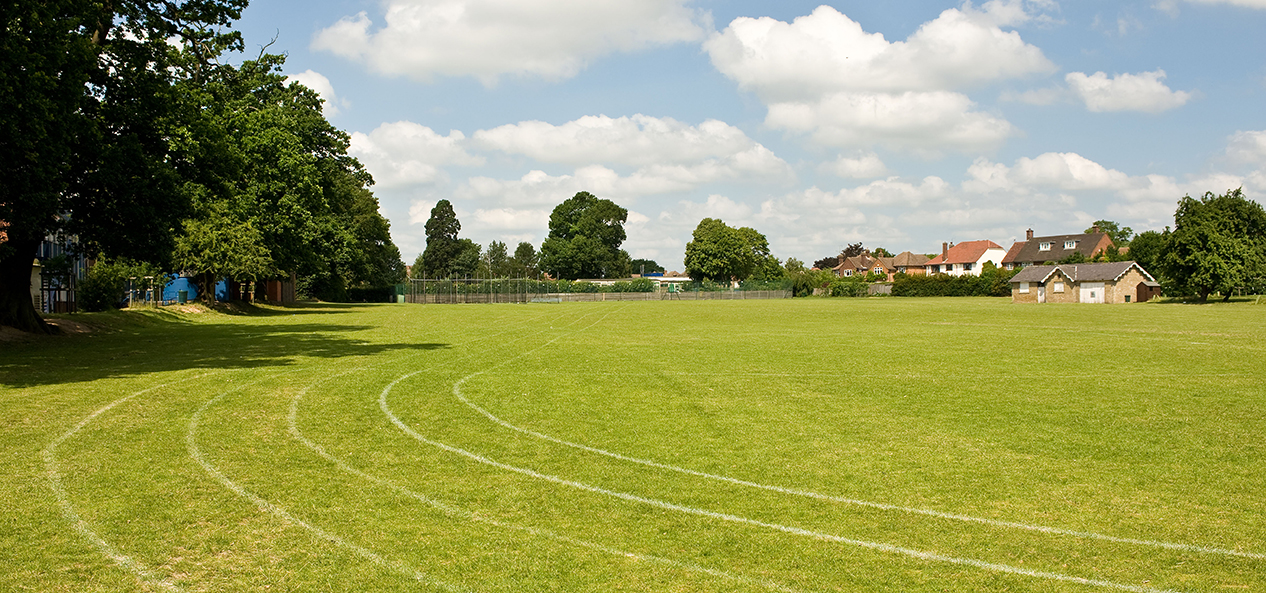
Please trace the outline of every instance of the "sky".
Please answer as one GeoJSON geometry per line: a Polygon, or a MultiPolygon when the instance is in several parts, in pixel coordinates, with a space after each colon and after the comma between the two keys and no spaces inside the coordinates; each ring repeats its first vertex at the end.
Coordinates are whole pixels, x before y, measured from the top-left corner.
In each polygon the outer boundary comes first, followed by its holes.
{"type": "Polygon", "coordinates": [[[1266,201],[1266,0],[1148,0],[1137,2],[1017,0],[960,3],[912,0],[818,2],[722,0],[309,0],[303,3],[256,1],[239,22],[250,56],[266,51],[288,55],[284,73],[322,94],[326,118],[351,135],[351,151],[375,178],[374,192],[407,264],[425,249],[424,225],[438,199],[450,200],[462,225],[460,236],[482,244],[544,241],[552,208],[582,190],[629,209],[625,247],[633,258],[653,259],[670,270],[681,270],[685,245],[703,217],[754,228],[768,237],[773,255],[813,262],[858,241],[894,252],[939,253],[941,243],[988,239],[1008,247],[1032,228],[1038,236],[1081,232],[1098,219],[1113,220],[1138,232],[1170,226],[1178,198],[1242,187],[1250,200],[1266,201]]]}

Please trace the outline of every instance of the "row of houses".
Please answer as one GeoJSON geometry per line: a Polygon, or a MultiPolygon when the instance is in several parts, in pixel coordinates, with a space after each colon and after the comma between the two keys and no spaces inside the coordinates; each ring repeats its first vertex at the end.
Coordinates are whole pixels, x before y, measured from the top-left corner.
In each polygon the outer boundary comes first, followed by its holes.
{"type": "Polygon", "coordinates": [[[1080,253],[1089,261],[1114,245],[1109,235],[1095,230],[1089,233],[1035,237],[1033,229],[1028,229],[1025,241],[1014,243],[1009,250],[990,240],[981,240],[956,243],[942,243],[942,253],[933,257],[907,251],[892,257],[876,257],[866,254],[845,258],[831,270],[839,277],[876,274],[887,276],[890,282],[897,273],[916,275],[935,274],[947,274],[952,276],[979,275],[987,261],[998,267],[1010,270],[1062,260],[1075,253],[1080,253]]]}
{"type": "Polygon", "coordinates": [[[1160,294],[1160,286],[1150,274],[1135,262],[1050,265],[1078,253],[1090,261],[1114,246],[1110,236],[1096,227],[1087,233],[1035,237],[1032,229],[1026,230],[1026,240],[1016,242],[1007,250],[991,240],[982,240],[942,244],[942,254],[932,257],[907,251],[892,257],[874,257],[868,254],[845,258],[832,271],[839,277],[881,275],[892,281],[896,274],[922,275],[945,274],[952,276],[980,275],[986,263],[1008,270],[1022,269],[1011,280],[1013,302],[1056,302],[1105,303],[1145,302],[1160,294]]]}

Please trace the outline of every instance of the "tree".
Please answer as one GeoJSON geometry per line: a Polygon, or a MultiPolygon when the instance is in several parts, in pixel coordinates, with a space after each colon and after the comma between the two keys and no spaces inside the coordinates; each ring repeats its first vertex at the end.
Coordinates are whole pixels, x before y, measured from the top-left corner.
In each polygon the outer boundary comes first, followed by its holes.
{"type": "Polygon", "coordinates": [[[1165,251],[1165,237],[1159,232],[1150,230],[1138,234],[1130,243],[1127,258],[1136,262],[1145,270],[1159,279],[1162,273],[1160,262],[1165,251]]]}
{"type": "Polygon", "coordinates": [[[861,241],[853,244],[848,244],[838,255],[825,257],[814,261],[813,267],[823,270],[831,269],[841,264],[845,259],[867,253],[861,241]]]}
{"type": "Polygon", "coordinates": [[[828,256],[814,261],[812,267],[821,270],[831,269],[841,264],[841,258],[838,254],[833,256],[828,256]]]}
{"type": "Polygon", "coordinates": [[[208,0],[180,3],[152,0],[120,0],[113,2],[9,2],[0,7],[4,28],[0,35],[0,167],[0,216],[7,240],[0,242],[0,323],[28,331],[49,331],[34,309],[28,290],[32,261],[43,237],[59,230],[78,236],[83,252],[155,262],[168,260],[190,199],[183,182],[198,126],[197,106],[186,100],[185,87],[200,85],[202,73],[223,50],[242,48],[240,34],[226,30],[246,5],[246,0],[208,0]]]}
{"type": "Polygon", "coordinates": [[[450,265],[449,273],[446,277],[456,278],[471,277],[478,277],[481,260],[481,246],[469,239],[460,239],[457,243],[458,250],[450,265]]]}
{"type": "Polygon", "coordinates": [[[508,254],[506,243],[494,240],[489,243],[487,248],[484,252],[483,259],[491,277],[498,278],[508,278],[515,275],[516,269],[511,258],[508,254]]]}
{"type": "Polygon", "coordinates": [[[664,268],[651,259],[633,259],[630,263],[630,267],[633,273],[642,274],[661,273],[666,272],[664,268]]]}
{"type": "Polygon", "coordinates": [[[200,276],[200,299],[208,302],[214,300],[214,289],[217,278],[229,277],[241,281],[254,281],[274,273],[274,265],[269,249],[264,245],[263,236],[249,221],[243,220],[223,208],[216,208],[208,216],[187,221],[184,234],[178,240],[175,252],[175,262],[180,268],[200,276]]]}
{"type": "Polygon", "coordinates": [[[1134,236],[1133,230],[1129,227],[1121,227],[1116,221],[1100,220],[1096,220],[1091,227],[1082,232],[1089,233],[1095,232],[1096,226],[1100,232],[1107,234],[1116,246],[1121,247],[1129,244],[1134,236]]]}
{"type": "Polygon", "coordinates": [[[883,247],[877,247],[871,251],[871,256],[878,258],[890,258],[895,256],[883,247]]]}
{"type": "Polygon", "coordinates": [[[582,191],[557,206],[551,214],[548,235],[541,248],[540,267],[557,278],[564,279],[623,277],[629,275],[629,254],[619,247],[627,237],[622,226],[627,219],[627,210],[610,201],[582,191]]]}
{"type": "Polygon", "coordinates": [[[528,242],[520,242],[515,251],[511,264],[514,270],[511,276],[517,276],[525,278],[529,278],[536,277],[538,272],[538,256],[533,245],[528,242]]]}
{"type": "MultiPolygon", "coordinates": [[[[263,275],[232,267],[216,271],[235,281],[251,282],[269,277],[298,277],[301,291],[326,300],[343,300],[349,287],[379,287],[403,281],[403,265],[389,232],[389,224],[378,211],[378,202],[368,188],[373,180],[358,161],[347,154],[351,138],[325,120],[318,93],[296,83],[289,83],[281,72],[284,56],[262,54],[237,66],[216,64],[202,73],[202,85],[189,89],[190,101],[200,105],[196,139],[199,149],[191,157],[185,187],[192,197],[192,216],[184,222],[185,229],[221,227],[235,220],[251,227],[258,240],[236,242],[235,249],[255,249],[254,257],[268,259],[270,270],[263,275]]],[[[213,247],[181,238],[183,262],[214,260],[189,251],[192,246],[213,247]]],[[[203,295],[210,294],[210,286],[203,286],[203,295]]]]}
{"type": "Polygon", "coordinates": [[[425,226],[427,245],[422,255],[422,270],[420,278],[447,278],[455,275],[454,262],[463,250],[458,241],[457,235],[461,227],[450,202],[443,198],[432,208],[430,216],[425,226]]]}
{"type": "Polygon", "coordinates": [[[1209,294],[1219,290],[1228,301],[1232,290],[1259,279],[1266,270],[1266,212],[1261,205],[1245,198],[1240,188],[1218,196],[1208,191],[1200,200],[1186,196],[1180,200],[1175,215],[1175,228],[1164,233],[1166,250],[1161,260],[1161,268],[1179,290],[1198,294],[1201,302],[1206,301],[1209,294]]]}
{"type": "Polygon", "coordinates": [[[781,267],[776,259],[769,254],[768,242],[764,235],[749,227],[734,229],[718,219],[705,218],[701,221],[694,231],[692,241],[686,245],[685,262],[687,274],[696,281],[709,280],[718,282],[741,281],[757,275],[763,280],[782,278],[781,267]]]}

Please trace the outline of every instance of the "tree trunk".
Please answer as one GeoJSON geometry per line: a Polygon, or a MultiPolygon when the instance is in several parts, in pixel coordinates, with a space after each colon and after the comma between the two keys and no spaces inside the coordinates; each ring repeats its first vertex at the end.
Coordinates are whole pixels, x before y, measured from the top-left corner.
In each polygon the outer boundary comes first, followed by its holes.
{"type": "Polygon", "coordinates": [[[1211,292],[1211,287],[1202,287],[1200,290],[1200,297],[1199,301],[1202,303],[1207,303],[1208,296],[1211,292]]]}
{"type": "Polygon", "coordinates": [[[39,333],[55,333],[56,329],[46,324],[35,310],[30,290],[33,262],[40,243],[40,239],[20,239],[10,235],[6,245],[12,249],[7,256],[0,259],[0,325],[9,326],[23,331],[39,333]]]}

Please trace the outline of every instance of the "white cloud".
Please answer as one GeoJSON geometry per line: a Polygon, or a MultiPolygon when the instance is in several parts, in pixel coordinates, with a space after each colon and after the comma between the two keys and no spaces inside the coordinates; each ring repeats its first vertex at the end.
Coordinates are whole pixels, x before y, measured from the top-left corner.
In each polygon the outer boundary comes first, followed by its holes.
{"type": "Polygon", "coordinates": [[[310,69],[303,72],[287,76],[287,82],[297,82],[314,91],[324,100],[323,113],[328,117],[333,117],[339,114],[341,108],[350,107],[350,102],[339,97],[336,93],[330,80],[323,75],[310,69]]]}
{"type": "Polygon", "coordinates": [[[437,76],[474,76],[490,86],[502,75],[529,75],[555,80],[573,77],[591,61],[608,54],[701,39],[711,26],[708,15],[687,7],[688,0],[589,0],[585,2],[562,0],[387,0],[383,26],[376,29],[366,13],[344,18],[313,36],[312,48],[368,64],[374,71],[428,81],[437,76]]]}
{"type": "Polygon", "coordinates": [[[969,178],[963,185],[965,190],[981,193],[996,191],[1018,192],[1026,195],[1038,189],[1056,189],[1066,191],[1095,190],[1123,190],[1130,186],[1130,177],[1123,172],[1107,168],[1075,153],[1046,153],[1034,158],[1023,157],[1017,160],[1013,167],[992,163],[982,158],[976,160],[968,169],[969,178]]]}
{"type": "Polygon", "coordinates": [[[768,125],[797,132],[809,133],[816,142],[830,146],[866,146],[878,143],[895,148],[951,148],[963,150],[978,150],[995,146],[1016,133],[1009,121],[993,115],[972,110],[974,103],[964,94],[946,91],[929,92],[908,92],[900,94],[840,93],[827,96],[817,101],[778,103],[770,105],[766,121],[768,125]]]}
{"type": "Polygon", "coordinates": [[[1167,76],[1163,70],[1135,74],[1120,74],[1109,79],[1103,71],[1088,76],[1080,72],[1073,72],[1066,75],[1065,79],[1071,89],[1085,104],[1088,110],[1095,112],[1122,111],[1140,111],[1150,113],[1158,113],[1184,105],[1192,98],[1191,92],[1173,91],[1162,82],[1167,76]]]}
{"type": "Polygon", "coordinates": [[[1266,131],[1238,131],[1229,138],[1227,153],[1232,160],[1239,162],[1245,162],[1266,165],[1266,131]]]}
{"type": "Polygon", "coordinates": [[[716,158],[733,158],[742,153],[756,153],[763,147],[749,138],[742,130],[717,120],[708,120],[697,126],[692,126],[670,118],[659,118],[638,114],[631,117],[586,116],[557,126],[541,121],[527,121],[475,132],[471,138],[485,148],[527,156],[541,162],[570,164],[575,165],[599,163],[641,166],[657,164],[681,164],[698,162],[716,158]]]}
{"type": "Polygon", "coordinates": [[[477,209],[474,214],[474,218],[480,228],[502,231],[538,231],[542,233],[548,229],[549,210],[539,209],[493,208],[495,209],[477,209]]]}
{"type": "Polygon", "coordinates": [[[1226,4],[1240,7],[1260,9],[1266,9],[1266,0],[1186,0],[1190,3],[1201,4],[1226,4]]]}
{"type": "Polygon", "coordinates": [[[1003,79],[1052,71],[1054,67],[1039,49],[1022,41],[1018,33],[999,28],[1031,18],[1019,2],[989,2],[981,12],[967,4],[961,9],[947,9],[936,19],[924,24],[904,42],[888,42],[881,33],[866,33],[859,24],[825,4],[788,24],[769,17],[736,19],[722,32],[716,34],[704,44],[715,67],[746,90],[753,91],[769,103],[809,98],[842,91],[895,92],[959,88],[1003,79]]]}
{"type": "Polygon", "coordinates": [[[589,191],[606,198],[634,200],[642,196],[694,190],[707,183],[746,180],[788,181],[795,175],[787,163],[737,128],[713,119],[694,127],[669,118],[656,118],[639,114],[631,117],[588,116],[557,126],[536,120],[475,132],[473,140],[483,148],[523,155],[542,162],[582,165],[569,175],[554,175],[535,169],[517,180],[502,180],[485,177],[472,177],[458,193],[471,198],[501,200],[511,204],[556,203],[578,191],[589,191]],[[625,176],[606,165],[638,167],[625,176]]]}
{"type": "Polygon", "coordinates": [[[887,175],[890,171],[874,151],[852,157],[841,155],[834,161],[822,164],[818,169],[844,178],[859,179],[873,178],[887,175]]]}
{"type": "Polygon", "coordinates": [[[379,187],[388,188],[437,183],[446,179],[442,165],[481,165],[484,161],[482,157],[469,154],[464,147],[465,137],[461,131],[453,130],[446,136],[442,136],[425,126],[407,121],[385,123],[369,133],[353,132],[348,154],[359,159],[374,177],[379,187]]]}
{"type": "Polygon", "coordinates": [[[717,69],[769,105],[768,126],[811,133],[818,142],[834,146],[865,146],[881,139],[894,147],[976,149],[994,146],[1014,133],[1012,126],[999,116],[973,111],[974,103],[958,90],[1001,80],[1052,72],[1055,67],[1038,48],[1024,42],[1018,33],[1001,29],[1037,19],[1034,10],[1052,3],[994,0],[978,9],[967,3],[924,24],[905,41],[888,42],[881,33],[866,33],[859,24],[827,5],[788,23],[767,17],[735,19],[725,30],[712,36],[704,45],[717,69]]]}

